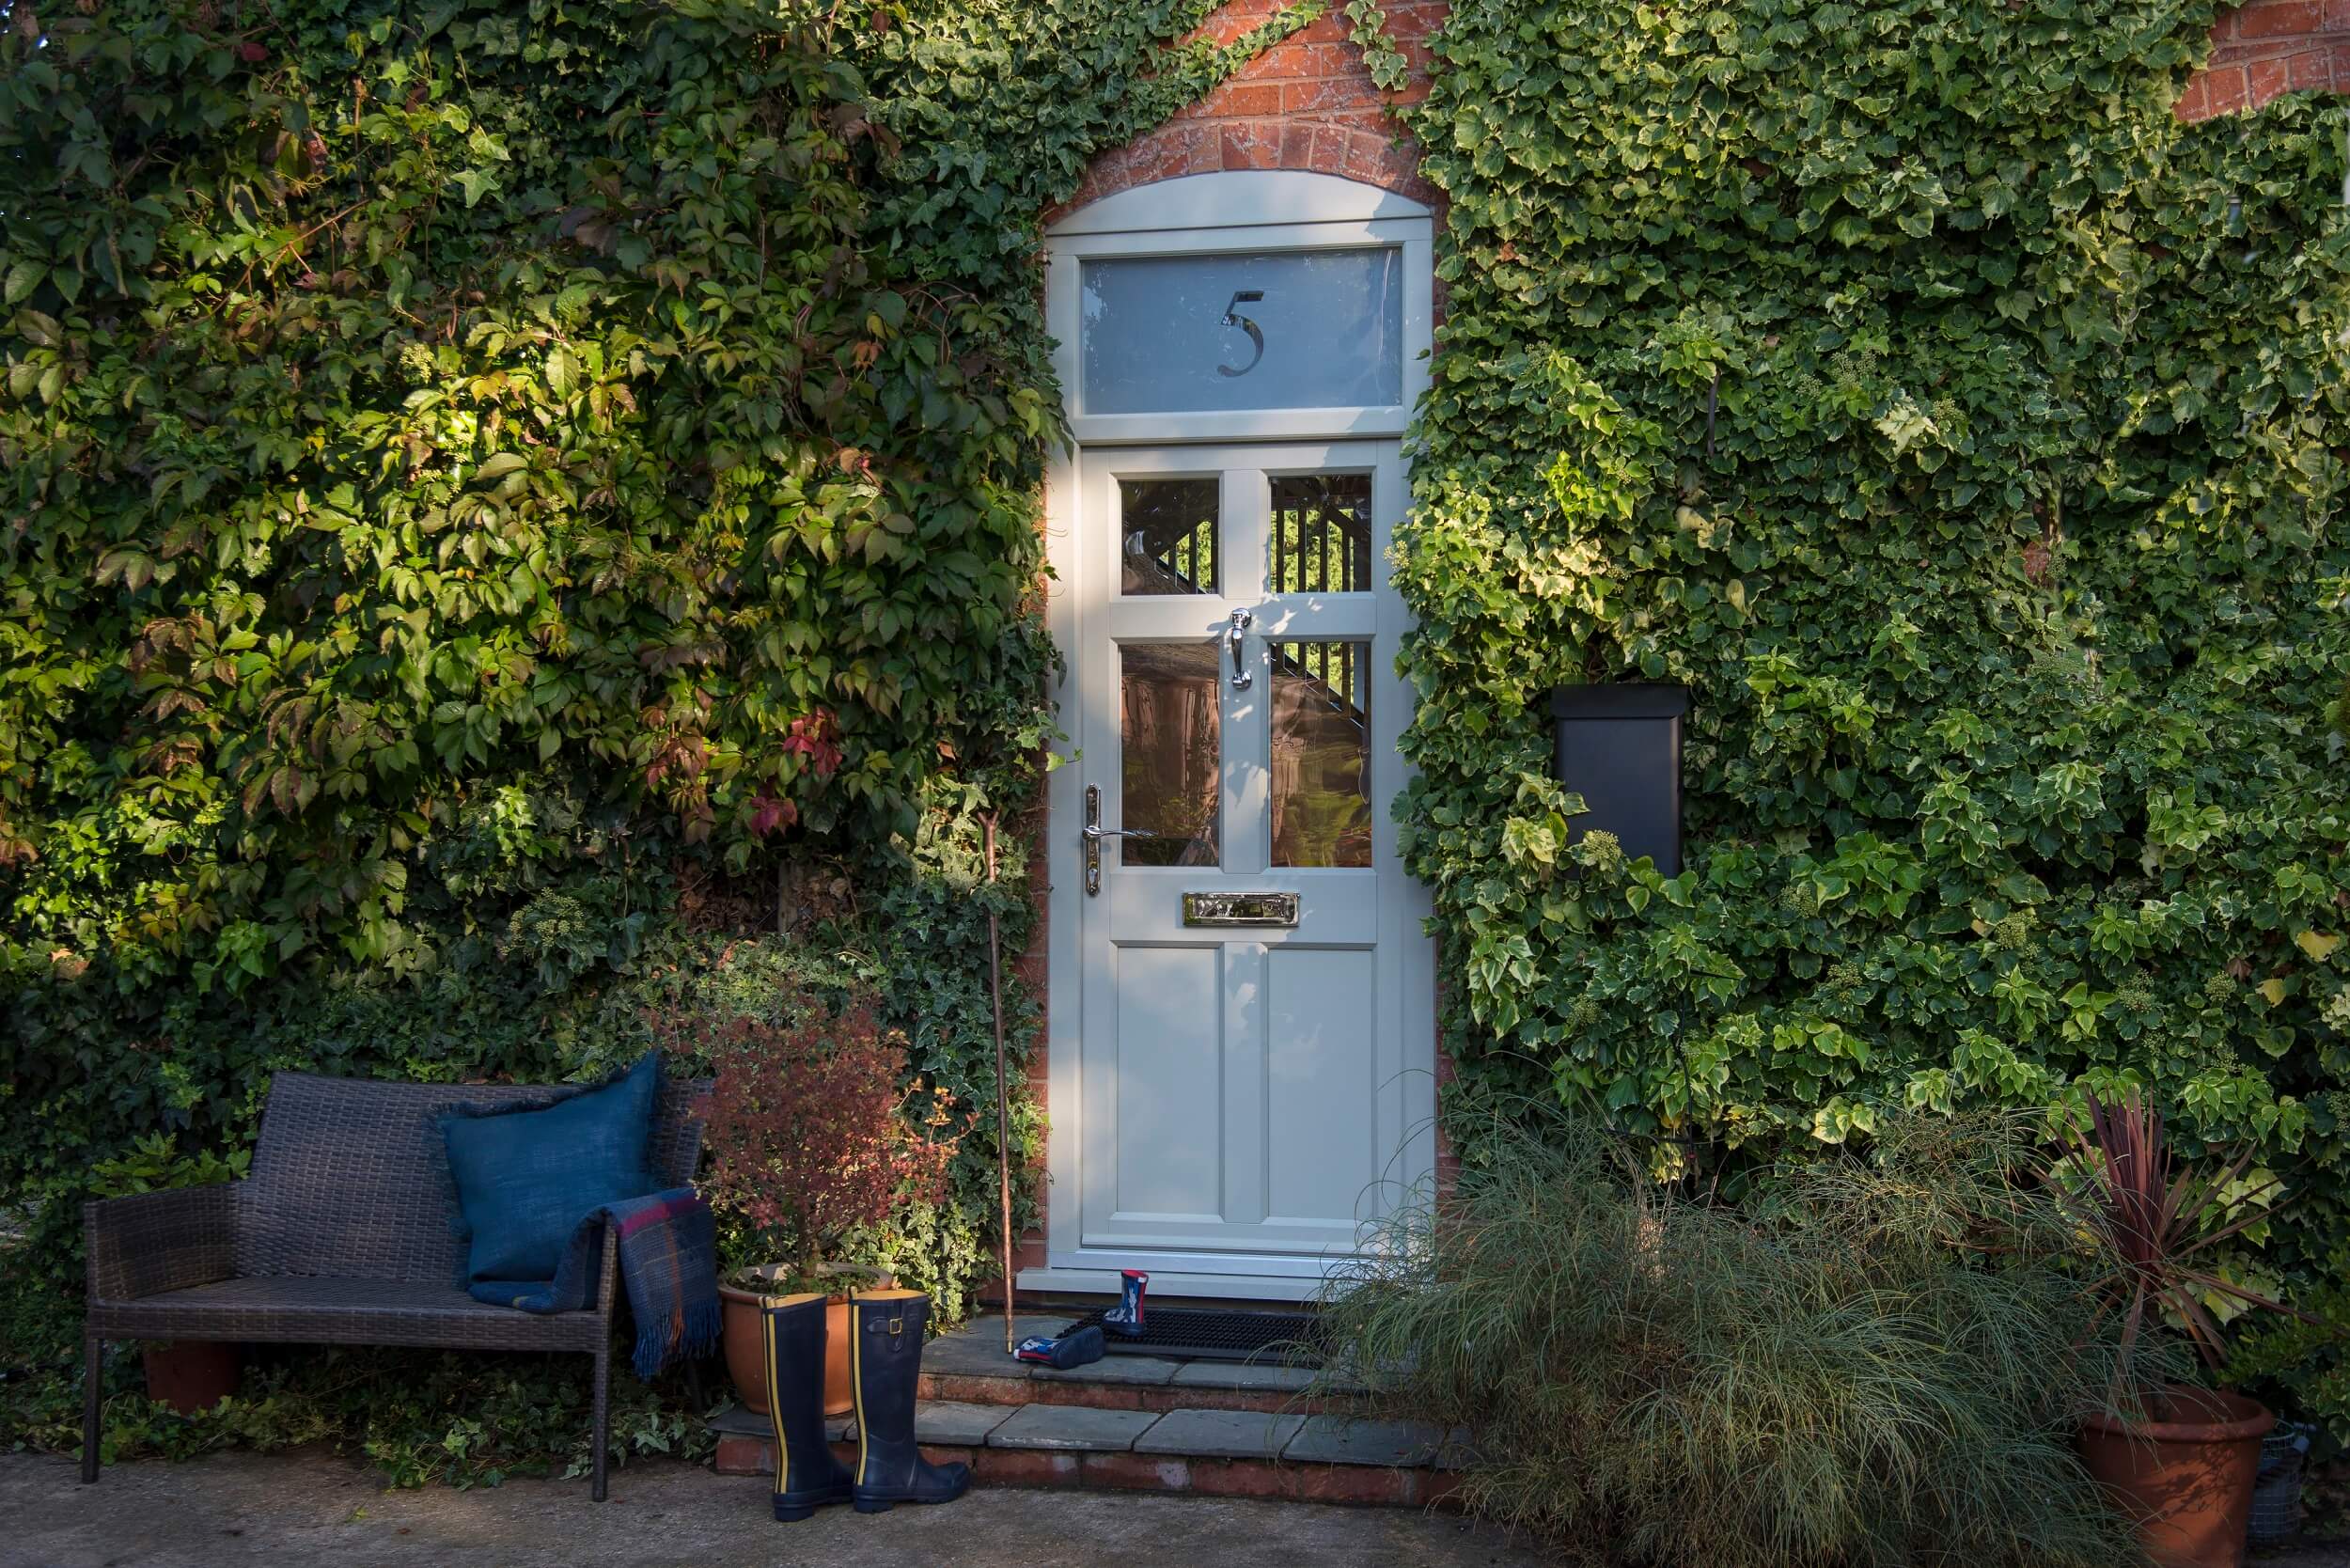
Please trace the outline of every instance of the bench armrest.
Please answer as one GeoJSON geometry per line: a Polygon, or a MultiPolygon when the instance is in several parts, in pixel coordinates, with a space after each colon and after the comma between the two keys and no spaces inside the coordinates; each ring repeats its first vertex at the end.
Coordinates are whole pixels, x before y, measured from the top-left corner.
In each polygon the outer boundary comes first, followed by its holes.
{"type": "Polygon", "coordinates": [[[87,1293],[92,1301],[125,1301],[228,1278],[234,1274],[233,1258],[240,1183],[170,1189],[84,1203],[87,1293]]]}
{"type": "Polygon", "coordinates": [[[607,1220],[601,1228],[599,1277],[595,1299],[595,1309],[607,1318],[613,1315],[617,1296],[619,1235],[618,1227],[607,1220]]]}

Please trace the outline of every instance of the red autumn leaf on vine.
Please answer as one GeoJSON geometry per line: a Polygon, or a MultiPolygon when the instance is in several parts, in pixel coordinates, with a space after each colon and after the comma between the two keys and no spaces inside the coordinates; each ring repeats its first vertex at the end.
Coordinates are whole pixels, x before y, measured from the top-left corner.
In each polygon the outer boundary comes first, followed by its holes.
{"type": "Polygon", "coordinates": [[[753,836],[763,837],[780,825],[787,826],[797,822],[799,813],[795,805],[789,800],[777,798],[762,791],[752,798],[750,825],[753,836]]]}
{"type": "Polygon", "coordinates": [[[791,721],[781,745],[784,751],[806,757],[819,777],[829,777],[838,770],[845,755],[838,743],[838,726],[835,714],[830,710],[817,709],[791,721]]]}
{"type": "Polygon", "coordinates": [[[683,785],[691,785],[701,774],[707,762],[708,746],[701,735],[680,731],[664,738],[645,774],[645,781],[648,789],[660,787],[665,778],[674,778],[683,785]]]}
{"type": "Polygon", "coordinates": [[[239,44],[237,52],[240,57],[247,63],[258,63],[267,58],[270,53],[265,46],[254,41],[247,40],[239,44]]]}

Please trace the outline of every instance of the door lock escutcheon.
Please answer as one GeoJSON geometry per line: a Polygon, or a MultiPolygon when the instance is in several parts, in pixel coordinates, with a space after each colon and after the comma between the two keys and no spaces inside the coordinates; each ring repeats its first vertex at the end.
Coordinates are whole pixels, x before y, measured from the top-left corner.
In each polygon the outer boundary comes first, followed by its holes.
{"type": "Polygon", "coordinates": [[[1085,792],[1085,824],[1082,830],[1085,858],[1086,890],[1089,896],[1098,896],[1101,884],[1101,844],[1106,839],[1149,839],[1157,836],[1150,830],[1127,829],[1105,829],[1099,825],[1101,796],[1100,786],[1089,784],[1085,792]]]}

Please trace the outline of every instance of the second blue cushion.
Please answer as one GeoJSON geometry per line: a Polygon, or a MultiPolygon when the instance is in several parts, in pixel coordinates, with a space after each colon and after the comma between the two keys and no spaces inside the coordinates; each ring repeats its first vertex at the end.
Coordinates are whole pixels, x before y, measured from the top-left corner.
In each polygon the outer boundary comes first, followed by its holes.
{"type": "Polygon", "coordinates": [[[648,1158],[661,1071],[658,1057],[650,1054],[619,1078],[605,1086],[535,1110],[444,1116],[440,1122],[470,1240],[468,1280],[538,1281],[552,1278],[564,1246],[580,1219],[604,1203],[644,1196],[656,1188],[648,1158]]]}

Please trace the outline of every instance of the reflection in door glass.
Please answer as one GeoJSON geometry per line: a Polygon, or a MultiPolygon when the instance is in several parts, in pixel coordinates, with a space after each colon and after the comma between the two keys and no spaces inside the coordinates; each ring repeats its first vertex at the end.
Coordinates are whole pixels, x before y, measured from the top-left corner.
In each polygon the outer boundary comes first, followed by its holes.
{"type": "Polygon", "coordinates": [[[1360,641],[1273,642],[1269,648],[1273,682],[1271,756],[1272,865],[1278,867],[1369,867],[1371,863],[1371,816],[1369,792],[1369,643],[1360,641]]]}
{"type": "Polygon", "coordinates": [[[1220,751],[1220,644],[1199,640],[1178,643],[1128,643],[1121,646],[1121,826],[1150,831],[1152,838],[1122,839],[1120,860],[1125,866],[1217,866],[1220,751]]]}
{"type": "Polygon", "coordinates": [[[1187,479],[1122,479],[1119,481],[1122,568],[1120,591],[1128,596],[1218,592],[1216,536],[1221,480],[1210,477],[1187,479]]]}
{"type": "Polygon", "coordinates": [[[1367,475],[1278,477],[1271,480],[1272,522],[1268,586],[1274,593],[1370,591],[1371,478],[1367,475]]]}

